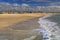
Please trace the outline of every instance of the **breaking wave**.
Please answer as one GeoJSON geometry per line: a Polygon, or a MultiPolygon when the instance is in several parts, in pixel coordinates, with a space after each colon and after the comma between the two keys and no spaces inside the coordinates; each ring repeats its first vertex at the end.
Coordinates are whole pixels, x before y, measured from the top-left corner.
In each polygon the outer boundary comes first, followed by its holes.
{"type": "MultiPolygon", "coordinates": [[[[49,14],[41,18],[39,18],[39,21],[38,21],[40,25],[40,32],[42,32],[43,36],[43,40],[60,40],[60,27],[59,29],[60,26],[57,24],[59,24],[57,20],[59,20],[60,15],[60,14],[51,15],[49,14]]],[[[60,22],[60,21],[59,21],[59,22],[60,22]]]]}

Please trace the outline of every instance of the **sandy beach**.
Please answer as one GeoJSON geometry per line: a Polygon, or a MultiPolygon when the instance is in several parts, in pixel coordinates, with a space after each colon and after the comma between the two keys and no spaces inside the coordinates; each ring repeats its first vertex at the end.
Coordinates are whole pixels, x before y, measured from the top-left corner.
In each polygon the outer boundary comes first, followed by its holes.
{"type": "Polygon", "coordinates": [[[45,14],[0,14],[0,28],[6,27],[7,26],[12,25],[16,23],[26,21],[26,20],[34,18],[43,16],[45,14]]]}
{"type": "Polygon", "coordinates": [[[35,35],[36,37],[39,32],[39,25],[38,21],[40,17],[44,16],[44,14],[0,14],[0,40],[21,40],[26,38],[31,38],[29,40],[31,39],[32,36],[34,39],[35,35]]]}

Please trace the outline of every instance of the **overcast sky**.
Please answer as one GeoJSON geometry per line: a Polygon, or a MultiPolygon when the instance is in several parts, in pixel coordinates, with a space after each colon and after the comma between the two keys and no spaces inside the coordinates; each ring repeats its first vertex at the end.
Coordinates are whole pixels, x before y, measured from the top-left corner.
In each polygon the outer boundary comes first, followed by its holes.
{"type": "Polygon", "coordinates": [[[26,12],[29,8],[29,10],[38,11],[51,11],[60,12],[60,0],[0,0],[0,10],[14,10],[21,11],[26,10],[26,12]]]}

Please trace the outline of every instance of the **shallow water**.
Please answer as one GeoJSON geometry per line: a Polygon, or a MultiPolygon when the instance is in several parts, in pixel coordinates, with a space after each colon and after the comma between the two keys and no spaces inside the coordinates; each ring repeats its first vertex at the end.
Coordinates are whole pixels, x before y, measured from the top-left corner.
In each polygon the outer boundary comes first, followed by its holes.
{"type": "Polygon", "coordinates": [[[57,14],[53,15],[47,15],[39,19],[40,26],[40,30],[43,34],[43,40],[60,40],[60,24],[59,26],[60,22],[60,14],[57,14]]]}

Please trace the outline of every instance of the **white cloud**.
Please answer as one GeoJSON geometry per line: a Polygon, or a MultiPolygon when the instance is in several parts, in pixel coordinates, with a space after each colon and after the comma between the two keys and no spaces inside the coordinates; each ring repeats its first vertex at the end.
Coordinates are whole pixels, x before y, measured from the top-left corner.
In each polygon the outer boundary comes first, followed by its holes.
{"type": "Polygon", "coordinates": [[[0,2],[0,10],[8,10],[6,11],[10,10],[15,11],[13,10],[18,11],[29,11],[27,10],[32,11],[42,11],[45,12],[43,11],[52,12],[60,12],[60,6],[51,6],[53,5],[49,6],[31,6],[28,4],[15,4],[17,3],[13,4],[2,2],[0,2]]]}
{"type": "Polygon", "coordinates": [[[11,5],[16,6],[21,6],[19,4],[13,3],[15,4],[11,4],[11,5]]]}
{"type": "Polygon", "coordinates": [[[30,6],[27,4],[22,4],[22,6],[30,6]]]}
{"type": "Polygon", "coordinates": [[[8,10],[6,11],[10,10],[14,11],[14,10],[19,11],[23,11],[28,8],[26,7],[30,7],[29,6],[28,4],[16,4],[18,3],[12,4],[4,2],[0,2],[0,10],[8,10]]]}
{"type": "Polygon", "coordinates": [[[43,10],[49,12],[60,12],[60,6],[48,6],[43,9],[43,10]]]}
{"type": "Polygon", "coordinates": [[[48,5],[55,6],[60,6],[60,2],[53,2],[48,5]]]}
{"type": "Polygon", "coordinates": [[[49,12],[60,12],[60,6],[38,6],[36,7],[38,11],[49,12]]]}

